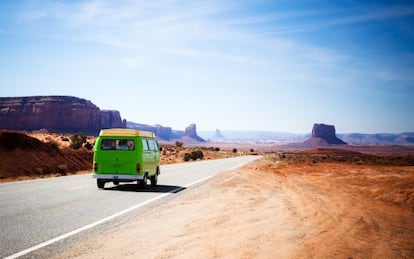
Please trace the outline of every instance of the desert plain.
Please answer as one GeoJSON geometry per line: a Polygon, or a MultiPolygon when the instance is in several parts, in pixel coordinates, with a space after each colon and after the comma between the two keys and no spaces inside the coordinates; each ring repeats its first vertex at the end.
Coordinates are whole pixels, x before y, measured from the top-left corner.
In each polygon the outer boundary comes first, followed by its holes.
{"type": "MultiPolygon", "coordinates": [[[[58,258],[224,258],[414,258],[414,147],[373,147],[319,148],[300,150],[261,152],[259,146],[254,146],[255,154],[260,155],[259,159],[241,168],[223,173],[201,185],[181,192],[178,196],[150,209],[135,219],[105,230],[96,235],[89,235],[81,242],[69,244],[54,256],[58,258]]],[[[165,146],[162,159],[163,163],[182,162],[181,154],[196,148],[165,146]]],[[[215,159],[221,156],[232,156],[252,153],[225,151],[223,146],[218,152],[207,149],[205,159],[215,159]]],[[[1,149],[2,156],[27,152],[20,147],[11,150],[1,149]]],[[[3,175],[6,160],[2,159],[1,169],[3,175]]],[[[86,155],[90,159],[90,151],[82,150],[86,155]]],[[[48,172],[55,176],[63,175],[58,173],[48,172]]],[[[2,176],[2,182],[11,178],[2,176]]],[[[45,171],[37,168],[37,174],[45,171]]],[[[61,171],[70,169],[61,167],[61,171]]]]}

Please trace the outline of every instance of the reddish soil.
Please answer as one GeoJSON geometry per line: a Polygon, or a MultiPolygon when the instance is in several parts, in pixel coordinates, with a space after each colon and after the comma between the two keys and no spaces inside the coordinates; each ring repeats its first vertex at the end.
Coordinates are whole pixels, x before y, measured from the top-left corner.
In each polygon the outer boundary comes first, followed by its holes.
{"type": "MultiPolygon", "coordinates": [[[[377,148],[364,147],[357,153],[351,146],[344,150],[326,148],[302,151],[279,152],[266,155],[261,159],[238,170],[226,172],[197,188],[188,190],[167,202],[148,211],[135,220],[107,231],[66,249],[58,258],[76,257],[87,258],[183,258],[198,257],[211,258],[414,258],[414,159],[411,147],[394,147],[377,148]],[[157,242],[147,242],[148,238],[157,242]]],[[[84,149],[74,150],[65,147],[67,141],[59,142],[65,137],[54,135],[43,136],[46,143],[25,135],[0,132],[0,181],[5,181],[67,174],[79,170],[90,169],[93,153],[84,149]]],[[[162,159],[163,163],[181,162],[185,154],[198,149],[170,146],[163,146],[162,159]]],[[[201,148],[207,159],[240,154],[201,148]]]]}
{"type": "Polygon", "coordinates": [[[189,190],[165,203],[150,210],[134,220],[90,238],[67,249],[55,258],[195,258],[380,258],[414,258],[414,169],[412,158],[362,155],[359,153],[325,149],[306,152],[280,153],[269,155],[238,170],[226,172],[197,188],[189,190]],[[147,242],[149,238],[156,242],[147,242]]]}
{"type": "Polygon", "coordinates": [[[55,176],[65,175],[72,172],[86,170],[91,167],[92,162],[93,152],[84,149],[76,150],[65,148],[61,148],[54,140],[46,143],[22,133],[4,131],[0,133],[0,182],[30,179],[35,178],[55,176]]]}

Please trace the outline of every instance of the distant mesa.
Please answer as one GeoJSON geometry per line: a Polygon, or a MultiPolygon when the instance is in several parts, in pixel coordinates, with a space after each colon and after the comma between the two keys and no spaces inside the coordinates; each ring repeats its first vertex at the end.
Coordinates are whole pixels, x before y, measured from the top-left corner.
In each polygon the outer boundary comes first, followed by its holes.
{"type": "Polygon", "coordinates": [[[187,145],[206,141],[197,135],[196,124],[191,124],[183,131],[176,131],[169,127],[164,127],[160,125],[152,126],[130,122],[122,120],[120,112],[116,110],[101,110],[94,104],[91,101],[71,96],[31,96],[27,97],[0,97],[0,129],[32,131],[44,130],[52,132],[69,133],[81,132],[93,135],[97,135],[101,129],[108,128],[131,128],[154,132],[160,140],[173,141],[181,141],[187,145]]]}
{"type": "Polygon", "coordinates": [[[213,141],[214,140],[224,139],[225,137],[221,132],[219,129],[216,129],[215,133],[212,137],[213,141]]]}
{"type": "Polygon", "coordinates": [[[190,124],[185,130],[184,135],[181,139],[182,142],[186,144],[190,144],[202,142],[206,142],[206,141],[197,135],[196,126],[196,124],[190,124]]]}
{"type": "MultiPolygon", "coordinates": [[[[126,127],[128,128],[140,130],[153,132],[158,138],[162,140],[169,141],[175,138],[177,136],[174,132],[171,127],[167,127],[159,125],[149,125],[127,121],[126,123],[126,127]]],[[[182,137],[184,133],[180,134],[178,138],[182,137]]]]}
{"type": "Polygon", "coordinates": [[[125,120],[122,120],[121,117],[120,112],[116,110],[101,110],[101,127],[104,128],[124,128],[126,127],[125,120]]]}
{"type": "Polygon", "coordinates": [[[313,126],[312,133],[311,137],[307,140],[303,142],[304,145],[309,146],[320,146],[339,145],[347,145],[347,143],[336,137],[335,127],[332,125],[320,124],[316,124],[316,122],[313,126]]]}
{"type": "Polygon", "coordinates": [[[129,128],[154,132],[158,138],[163,141],[180,141],[186,144],[196,144],[201,142],[205,142],[205,140],[198,136],[196,128],[196,124],[192,124],[187,127],[184,131],[174,130],[173,131],[171,127],[167,127],[159,125],[154,125],[154,126],[127,121],[126,124],[128,129],[129,128]]]}
{"type": "Polygon", "coordinates": [[[0,128],[4,129],[34,131],[38,130],[57,131],[55,132],[69,133],[82,132],[90,134],[98,134],[99,130],[103,128],[125,127],[125,123],[121,119],[119,111],[113,110],[101,110],[94,104],[91,101],[71,96],[31,96],[29,97],[0,97],[0,128]]]}

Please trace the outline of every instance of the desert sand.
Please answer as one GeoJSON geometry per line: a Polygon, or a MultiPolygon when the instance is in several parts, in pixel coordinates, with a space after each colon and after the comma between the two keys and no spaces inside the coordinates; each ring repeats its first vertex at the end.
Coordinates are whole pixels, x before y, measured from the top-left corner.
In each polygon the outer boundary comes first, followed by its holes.
{"type": "MultiPolygon", "coordinates": [[[[161,205],[153,207],[135,219],[105,230],[97,235],[91,234],[79,243],[68,243],[54,255],[58,258],[216,258],[414,258],[414,157],[413,147],[406,146],[356,147],[349,146],[344,149],[323,148],[306,150],[297,150],[262,153],[262,158],[240,169],[223,173],[198,187],[186,190],[161,205]]],[[[82,148],[76,151],[69,148],[65,136],[36,134],[32,136],[43,141],[42,143],[22,135],[12,135],[1,142],[0,181],[10,181],[44,177],[51,177],[76,173],[78,169],[88,170],[79,173],[90,172],[93,151],[82,148]]],[[[162,164],[182,162],[185,154],[199,148],[180,147],[172,145],[164,145],[161,156],[162,164]]],[[[219,152],[215,148],[203,147],[204,159],[213,159],[241,155],[252,151],[237,152],[225,151],[222,145],[219,152]]],[[[253,146],[254,150],[259,150],[260,146],[253,146]]]]}
{"type": "Polygon", "coordinates": [[[185,191],[173,199],[144,213],[141,217],[101,233],[97,236],[92,235],[82,242],[68,247],[62,252],[56,255],[56,258],[255,258],[414,258],[414,165],[411,157],[373,157],[327,150],[319,150],[315,152],[285,153],[270,154],[240,169],[223,173],[199,187],[185,191]]]}

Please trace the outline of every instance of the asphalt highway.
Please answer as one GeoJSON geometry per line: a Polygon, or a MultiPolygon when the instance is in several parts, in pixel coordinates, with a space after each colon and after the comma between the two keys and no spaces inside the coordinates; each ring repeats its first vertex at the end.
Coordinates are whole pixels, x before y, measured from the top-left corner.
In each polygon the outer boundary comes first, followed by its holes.
{"type": "Polygon", "coordinates": [[[71,236],[76,235],[87,229],[93,228],[105,222],[113,220],[136,209],[141,208],[155,201],[161,201],[168,196],[188,188],[193,188],[198,184],[222,172],[237,168],[258,158],[258,156],[244,156],[233,158],[182,163],[161,166],[161,174],[158,180],[158,187],[152,188],[140,189],[133,184],[122,184],[118,186],[107,183],[104,190],[99,190],[96,185],[96,180],[89,174],[26,181],[0,184],[0,257],[16,258],[23,255],[30,256],[30,253],[71,236]]]}

